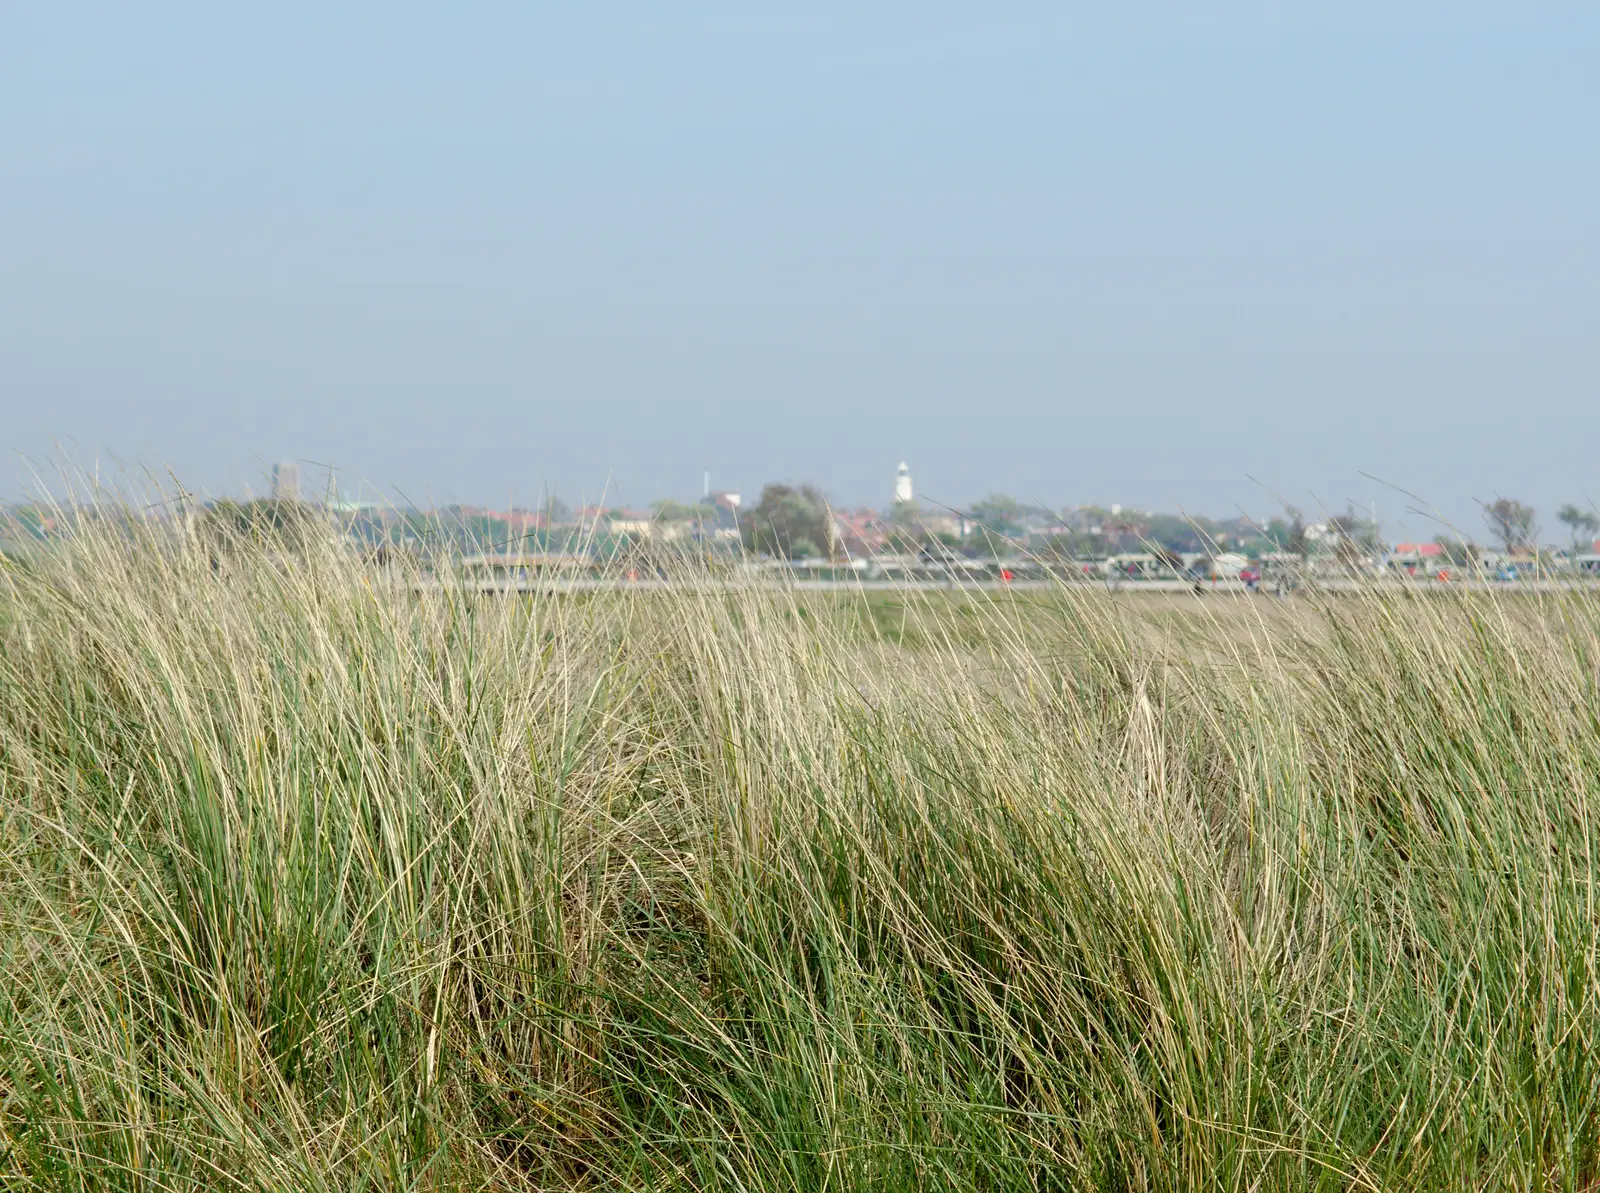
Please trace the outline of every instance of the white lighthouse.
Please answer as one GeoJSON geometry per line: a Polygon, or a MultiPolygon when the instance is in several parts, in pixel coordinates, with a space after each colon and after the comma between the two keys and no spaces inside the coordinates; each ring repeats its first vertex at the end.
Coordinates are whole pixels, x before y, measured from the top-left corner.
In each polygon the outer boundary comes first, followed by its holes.
{"type": "Polygon", "coordinates": [[[914,499],[912,480],[907,463],[903,461],[898,465],[894,486],[894,504],[899,505],[909,505],[914,499]]]}

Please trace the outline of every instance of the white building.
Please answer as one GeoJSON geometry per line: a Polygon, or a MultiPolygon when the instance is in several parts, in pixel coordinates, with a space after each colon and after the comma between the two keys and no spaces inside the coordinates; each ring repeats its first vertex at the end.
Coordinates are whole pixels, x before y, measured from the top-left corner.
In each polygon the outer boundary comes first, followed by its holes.
{"type": "Polygon", "coordinates": [[[274,465],[272,475],[272,495],[275,500],[292,502],[299,501],[301,496],[299,463],[286,461],[274,465]]]}
{"type": "Polygon", "coordinates": [[[907,462],[902,461],[899,465],[894,484],[894,504],[910,504],[914,498],[912,481],[907,462]]]}

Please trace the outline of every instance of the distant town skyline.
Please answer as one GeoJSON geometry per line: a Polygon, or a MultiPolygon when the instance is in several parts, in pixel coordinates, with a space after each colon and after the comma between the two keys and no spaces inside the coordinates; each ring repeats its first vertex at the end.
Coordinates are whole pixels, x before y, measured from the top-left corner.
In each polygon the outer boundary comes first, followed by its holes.
{"type": "MultiPolygon", "coordinates": [[[[252,498],[328,503],[345,510],[453,509],[496,516],[519,512],[541,517],[552,507],[567,510],[581,522],[608,510],[614,516],[647,520],[655,509],[685,510],[702,500],[735,514],[759,500],[768,484],[793,484],[792,480],[766,481],[747,487],[712,483],[711,470],[702,468],[700,493],[666,493],[626,499],[618,487],[575,495],[552,489],[521,497],[512,491],[504,500],[465,500],[455,496],[432,494],[422,497],[344,477],[309,459],[286,459],[267,466],[262,477],[230,490],[208,490],[188,484],[180,477],[147,469],[135,470],[120,461],[101,470],[78,467],[53,490],[59,494],[94,475],[130,494],[144,484],[170,489],[175,482],[202,501],[224,501],[252,498]]],[[[1423,509],[1413,495],[1390,489],[1393,505],[1347,500],[1343,505],[1295,503],[1275,497],[1265,504],[1211,511],[1194,505],[1155,505],[1090,498],[1081,501],[1053,502],[994,487],[964,500],[922,499],[909,463],[901,460],[876,497],[852,501],[824,492],[846,523],[860,523],[861,510],[892,519],[897,509],[911,507],[921,522],[968,518],[997,499],[1014,501],[1035,525],[1041,515],[1075,518],[1092,509],[1116,516],[1247,524],[1263,527],[1275,520],[1298,518],[1314,530],[1319,523],[1356,520],[1390,543],[1449,541],[1480,542],[1497,538],[1489,501],[1476,505],[1472,515],[1457,519],[1423,509]]],[[[1583,519],[1592,530],[1600,530],[1600,507],[1586,498],[1544,508],[1528,506],[1533,538],[1555,546],[1582,536],[1574,520],[1583,519]]],[[[1,505],[26,505],[43,490],[35,489],[1,505]]]]}
{"type": "Polygon", "coordinates": [[[647,12],[487,0],[470,11],[360,1],[332,7],[287,5],[13,5],[0,10],[0,187],[8,217],[0,223],[0,500],[23,495],[29,460],[134,461],[216,494],[261,485],[275,460],[298,459],[309,490],[325,464],[398,500],[480,503],[695,498],[708,465],[715,485],[755,492],[765,481],[813,482],[842,504],[882,503],[887,472],[908,459],[923,498],[957,506],[996,491],[1056,506],[1089,502],[1205,512],[1371,508],[1403,534],[1431,538],[1432,524],[1371,474],[1418,494],[1459,526],[1481,526],[1478,503],[1508,494],[1540,509],[1600,499],[1600,156],[1586,149],[1600,120],[1600,6],[1576,0],[1143,4],[1054,3],[749,6],[725,1],[647,12]]]}

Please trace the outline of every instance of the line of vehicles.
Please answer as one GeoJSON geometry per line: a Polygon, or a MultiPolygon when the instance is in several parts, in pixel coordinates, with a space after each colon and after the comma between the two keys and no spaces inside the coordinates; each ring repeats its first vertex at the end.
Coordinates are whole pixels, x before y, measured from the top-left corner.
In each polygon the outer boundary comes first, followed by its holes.
{"type": "MultiPolygon", "coordinates": [[[[1299,565],[1298,557],[1272,557],[1253,561],[1241,555],[1184,556],[1135,553],[1092,559],[966,557],[956,553],[881,555],[851,560],[807,559],[723,559],[710,562],[717,573],[809,582],[873,582],[1022,583],[1052,581],[1103,582],[1107,583],[1241,581],[1250,587],[1264,580],[1289,580],[1299,565]]],[[[485,582],[514,585],[557,580],[650,580],[682,575],[685,560],[642,553],[609,558],[573,554],[551,555],[477,555],[460,560],[463,576],[485,582]]]]}
{"type": "MultiPolygon", "coordinates": [[[[1375,559],[1275,552],[1253,558],[1234,553],[1133,552],[1095,558],[991,557],[969,558],[952,551],[925,551],[917,554],[879,555],[856,559],[747,559],[725,556],[699,561],[711,573],[811,583],[903,583],[992,584],[1056,582],[1100,583],[1115,587],[1146,584],[1241,585],[1247,589],[1286,591],[1307,582],[1350,582],[1387,579],[1427,582],[1600,579],[1600,555],[1535,561],[1484,555],[1467,568],[1442,557],[1413,558],[1393,553],[1375,559]]],[[[484,554],[460,559],[462,577],[507,587],[554,581],[614,582],[657,581],[681,577],[692,557],[643,551],[609,557],[581,554],[484,554]]]]}

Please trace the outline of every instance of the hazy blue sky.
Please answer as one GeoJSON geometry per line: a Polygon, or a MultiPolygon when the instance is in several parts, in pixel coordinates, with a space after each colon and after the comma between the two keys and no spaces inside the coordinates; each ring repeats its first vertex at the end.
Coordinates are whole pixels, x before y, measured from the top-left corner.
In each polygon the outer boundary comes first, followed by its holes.
{"type": "MultiPolygon", "coordinates": [[[[1393,531],[1433,532],[1362,470],[1404,484],[1477,529],[1474,499],[1508,493],[1542,507],[1600,496],[1600,4],[1399,0],[806,3],[292,3],[20,1],[0,4],[0,419],[9,452],[170,465],[193,486],[237,490],[283,456],[324,462],[410,497],[495,502],[611,492],[625,502],[696,494],[707,463],[719,488],[813,479],[840,501],[887,501],[894,464],[907,458],[924,495],[958,504],[996,489],[1057,504],[1090,500],[1211,512],[1374,500],[1393,531]]],[[[3,491],[22,487],[14,454],[3,491]]]]}

